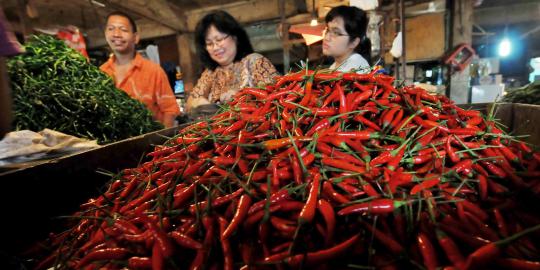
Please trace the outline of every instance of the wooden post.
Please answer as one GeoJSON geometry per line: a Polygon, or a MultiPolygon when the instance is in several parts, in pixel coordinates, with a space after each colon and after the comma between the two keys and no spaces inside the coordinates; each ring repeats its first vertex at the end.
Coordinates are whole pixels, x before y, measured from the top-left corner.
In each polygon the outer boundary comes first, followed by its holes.
{"type": "MultiPolygon", "coordinates": [[[[454,2],[451,12],[453,12],[453,20],[451,29],[452,33],[451,36],[452,40],[450,50],[462,43],[472,43],[472,37],[474,1],[472,0],[458,0],[454,2]]],[[[449,89],[449,97],[458,104],[470,103],[470,78],[469,65],[464,70],[451,75],[449,89]]]]}
{"type": "Polygon", "coordinates": [[[29,34],[29,25],[26,14],[26,1],[24,0],[18,0],[17,13],[20,21],[21,29],[22,34],[25,41],[26,41],[27,37],[29,34]]]}
{"type": "MultiPolygon", "coordinates": [[[[396,34],[399,33],[400,29],[400,21],[402,21],[397,19],[400,18],[399,5],[399,0],[394,0],[395,21],[395,32],[396,34]]],[[[394,58],[394,62],[395,66],[394,75],[397,81],[398,80],[400,79],[400,73],[399,69],[400,65],[400,58],[394,58]]],[[[405,48],[401,48],[404,50],[405,50],[405,48]]]]}
{"type": "Polygon", "coordinates": [[[185,93],[186,98],[190,90],[192,90],[195,85],[197,81],[196,72],[198,69],[195,53],[191,50],[194,38],[193,39],[193,34],[183,33],[177,35],[178,52],[179,56],[179,61],[181,69],[183,76],[183,78],[185,93]]]}
{"type": "Polygon", "coordinates": [[[402,51],[401,60],[403,81],[406,81],[407,77],[406,72],[407,65],[406,54],[406,30],[405,9],[405,5],[404,0],[400,0],[400,30],[402,34],[402,51]]]}
{"type": "Polygon", "coordinates": [[[284,74],[288,72],[290,67],[290,54],[289,48],[290,50],[289,37],[289,28],[286,19],[285,8],[285,4],[286,4],[285,0],[279,0],[279,10],[281,21],[282,29],[282,33],[283,55],[283,72],[284,74]]]}

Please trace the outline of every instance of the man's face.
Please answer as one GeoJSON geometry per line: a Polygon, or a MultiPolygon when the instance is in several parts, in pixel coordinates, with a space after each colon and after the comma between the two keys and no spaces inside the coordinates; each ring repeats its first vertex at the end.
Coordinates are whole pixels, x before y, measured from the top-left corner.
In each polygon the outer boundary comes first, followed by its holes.
{"type": "Polygon", "coordinates": [[[133,28],[132,28],[128,18],[122,16],[114,15],[109,17],[106,27],[105,32],[105,36],[107,41],[113,52],[122,54],[131,53],[135,51],[135,46],[139,41],[139,37],[138,33],[135,33],[133,28]]]}

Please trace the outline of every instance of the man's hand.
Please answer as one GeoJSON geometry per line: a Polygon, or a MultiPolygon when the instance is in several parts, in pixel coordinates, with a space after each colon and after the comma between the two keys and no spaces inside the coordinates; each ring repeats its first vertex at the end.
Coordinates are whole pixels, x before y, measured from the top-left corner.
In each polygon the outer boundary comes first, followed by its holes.
{"type": "Polygon", "coordinates": [[[165,127],[166,128],[170,128],[174,126],[175,126],[175,121],[176,115],[174,114],[168,113],[164,113],[163,118],[163,124],[165,127]]]}

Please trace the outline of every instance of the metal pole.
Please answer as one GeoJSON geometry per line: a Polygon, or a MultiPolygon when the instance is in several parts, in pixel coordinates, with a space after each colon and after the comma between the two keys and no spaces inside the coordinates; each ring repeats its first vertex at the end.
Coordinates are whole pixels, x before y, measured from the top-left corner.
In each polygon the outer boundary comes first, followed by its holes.
{"type": "Polygon", "coordinates": [[[402,53],[401,58],[402,72],[403,80],[405,81],[407,77],[406,74],[407,61],[406,60],[406,38],[405,17],[405,5],[404,0],[400,0],[400,27],[402,35],[402,53]]]}
{"type": "MultiPolygon", "coordinates": [[[[399,33],[400,29],[400,20],[396,20],[400,17],[399,6],[399,0],[394,0],[394,4],[395,18],[396,18],[394,22],[395,22],[395,32],[396,34],[399,33]]],[[[397,81],[398,80],[400,79],[400,74],[399,70],[400,60],[399,58],[394,58],[395,67],[394,74],[394,75],[397,81]]]]}

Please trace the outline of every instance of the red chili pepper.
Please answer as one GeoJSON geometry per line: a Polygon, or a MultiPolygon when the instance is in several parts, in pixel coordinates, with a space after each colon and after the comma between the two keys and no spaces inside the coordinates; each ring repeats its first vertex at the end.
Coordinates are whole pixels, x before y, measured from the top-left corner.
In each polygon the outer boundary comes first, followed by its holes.
{"type": "Polygon", "coordinates": [[[444,251],[446,256],[453,265],[459,269],[463,269],[465,265],[465,259],[462,254],[459,248],[453,240],[441,230],[437,230],[436,233],[439,245],[441,246],[444,251]]]}
{"type": "Polygon", "coordinates": [[[267,98],[268,97],[268,93],[265,90],[256,88],[245,88],[241,90],[243,91],[241,92],[245,93],[250,94],[258,98],[259,99],[263,100],[267,98]]]}
{"type": "Polygon", "coordinates": [[[104,260],[118,260],[122,259],[129,254],[128,250],[124,248],[106,248],[104,249],[94,250],[81,259],[77,265],[78,270],[79,269],[95,261],[104,260]]]}
{"type": "Polygon", "coordinates": [[[140,243],[146,242],[147,240],[152,238],[152,235],[150,231],[149,230],[139,234],[125,234],[121,237],[127,241],[131,242],[140,243]]]}
{"type": "Polygon", "coordinates": [[[299,218],[299,224],[309,223],[313,220],[317,204],[320,181],[321,176],[319,172],[314,172],[312,178],[313,176],[313,182],[312,180],[311,185],[306,203],[300,213],[299,218]]]}
{"type": "Polygon", "coordinates": [[[188,201],[194,194],[197,184],[198,183],[194,183],[192,184],[186,188],[178,192],[176,192],[173,196],[173,208],[176,209],[178,208],[188,201]]]}
{"type": "Polygon", "coordinates": [[[410,195],[414,195],[421,191],[425,189],[428,189],[437,185],[440,183],[440,178],[434,178],[436,179],[431,179],[423,181],[412,188],[410,192],[410,195]]]}
{"type": "Polygon", "coordinates": [[[397,114],[392,121],[389,126],[390,129],[392,129],[396,128],[403,118],[404,112],[402,108],[399,108],[397,114]]]}
{"type": "Polygon", "coordinates": [[[114,222],[113,226],[121,231],[126,234],[140,234],[141,232],[137,227],[130,222],[125,220],[118,219],[114,222]]]}
{"type": "Polygon", "coordinates": [[[154,243],[153,247],[152,248],[152,259],[151,257],[152,263],[152,270],[163,270],[164,258],[158,243],[154,243]]]}
{"type": "MultiPolygon", "coordinates": [[[[229,240],[230,239],[226,239],[222,238],[221,241],[221,245],[223,253],[223,258],[224,260],[222,269],[226,270],[230,270],[234,269],[234,260],[231,247],[229,240]]],[[[228,225],[228,223],[226,219],[222,217],[218,217],[219,230],[221,235],[225,235],[224,234],[228,225]]]]}
{"type": "MultiPolygon", "coordinates": [[[[389,162],[388,160],[387,168],[392,171],[394,171],[398,166],[402,159],[403,158],[405,149],[403,148],[399,150],[398,150],[396,155],[390,158],[389,162]]],[[[392,153],[391,151],[390,153],[392,153]]]]}
{"type": "Polygon", "coordinates": [[[202,140],[202,138],[198,137],[180,137],[176,138],[176,143],[180,145],[186,144],[192,144],[198,142],[202,140]]]}
{"type": "Polygon", "coordinates": [[[497,208],[493,208],[492,212],[493,211],[499,232],[503,237],[508,237],[509,233],[507,232],[509,232],[503,217],[499,209],[497,208]]]}
{"type": "Polygon", "coordinates": [[[480,237],[468,234],[459,228],[459,226],[452,226],[441,223],[439,223],[438,226],[447,233],[450,234],[456,238],[457,238],[462,242],[472,247],[479,247],[486,244],[490,243],[491,242],[480,237]]]}
{"type": "Polygon", "coordinates": [[[278,230],[286,235],[293,235],[296,229],[296,223],[297,222],[286,219],[277,217],[278,216],[271,216],[270,219],[272,226],[278,230]]]}
{"type": "Polygon", "coordinates": [[[481,221],[485,222],[489,217],[489,215],[479,206],[469,200],[463,200],[462,203],[464,207],[467,211],[472,213],[476,215],[475,216],[481,219],[481,221]]]}
{"type": "Polygon", "coordinates": [[[499,167],[496,165],[488,161],[484,160],[483,160],[479,162],[488,170],[495,175],[501,178],[505,178],[507,175],[507,173],[499,167]]]}
{"type": "MultiPolygon", "coordinates": [[[[284,200],[290,199],[290,196],[288,191],[289,190],[283,189],[272,194],[269,199],[270,201],[270,205],[273,205],[284,200]]],[[[267,202],[266,200],[262,200],[253,204],[250,208],[247,215],[251,215],[255,213],[264,208],[267,202]]]]}
{"type": "Polygon", "coordinates": [[[139,216],[145,224],[145,225],[151,232],[152,236],[155,241],[155,245],[159,248],[161,256],[164,258],[169,258],[173,253],[173,247],[171,242],[167,234],[152,221],[146,216],[139,216]]]}
{"type": "Polygon", "coordinates": [[[354,119],[355,120],[365,125],[366,126],[371,128],[375,130],[376,131],[380,131],[381,129],[378,125],[367,119],[362,116],[362,115],[359,114],[355,116],[354,119]]]}
{"type": "Polygon", "coordinates": [[[451,169],[452,170],[459,174],[462,173],[466,175],[468,175],[472,173],[473,167],[472,169],[473,161],[470,159],[467,159],[463,160],[454,165],[451,169]]]}
{"type": "Polygon", "coordinates": [[[309,252],[306,254],[300,254],[287,258],[288,254],[284,253],[283,255],[272,258],[267,257],[264,260],[265,263],[276,263],[284,259],[285,261],[291,268],[296,269],[301,265],[312,266],[322,263],[328,260],[336,257],[341,255],[353,245],[359,239],[359,235],[355,235],[345,241],[340,243],[335,246],[328,249],[313,252],[309,252]]]}
{"type": "Polygon", "coordinates": [[[448,132],[450,134],[461,135],[480,136],[484,133],[483,132],[476,128],[455,128],[453,129],[449,129],[448,132]]]}
{"type": "Polygon", "coordinates": [[[314,125],[313,126],[305,135],[307,136],[311,136],[316,133],[324,129],[327,129],[330,125],[330,121],[327,119],[329,118],[324,118],[322,119],[314,125]]]}
{"type": "Polygon", "coordinates": [[[365,168],[356,166],[350,163],[347,163],[341,160],[336,159],[332,158],[322,158],[321,161],[322,164],[341,169],[359,173],[363,173],[367,171],[366,170],[365,168]]]}
{"type": "Polygon", "coordinates": [[[342,76],[343,80],[350,81],[354,81],[355,86],[357,84],[361,86],[357,81],[362,81],[373,82],[374,80],[373,74],[372,73],[368,74],[363,74],[351,72],[347,73],[343,73],[342,76]]]}
{"type": "Polygon", "coordinates": [[[351,110],[356,110],[356,109],[361,102],[366,100],[373,95],[373,91],[369,90],[363,92],[354,98],[350,105],[351,110]]]}
{"type": "Polygon", "coordinates": [[[371,225],[363,221],[359,221],[366,226],[363,226],[372,233],[374,237],[384,245],[389,251],[395,255],[401,255],[405,250],[402,245],[395,240],[390,236],[375,228],[371,225]]]}
{"type": "Polygon", "coordinates": [[[147,191],[140,197],[132,201],[121,208],[119,212],[121,213],[125,213],[126,211],[131,209],[145,202],[154,197],[159,193],[163,193],[164,192],[168,189],[171,184],[172,183],[166,182],[155,188],[151,190],[147,191]]]}
{"type": "Polygon", "coordinates": [[[451,145],[451,144],[453,140],[451,136],[448,136],[445,144],[446,154],[447,152],[448,156],[453,163],[458,163],[460,160],[460,158],[455,152],[451,145]]]}
{"type": "MultiPolygon", "coordinates": [[[[340,114],[344,114],[348,112],[348,106],[344,91],[340,83],[336,83],[335,87],[338,93],[340,103],[339,106],[339,112],[340,114]]],[[[347,118],[347,116],[345,115],[341,117],[343,118],[347,118]]]]}
{"type": "Polygon", "coordinates": [[[235,213],[233,218],[225,231],[221,234],[221,238],[223,239],[227,239],[236,231],[239,226],[245,219],[246,215],[247,215],[251,205],[251,201],[252,201],[250,196],[246,194],[245,194],[240,197],[238,207],[236,212],[235,213]]]}
{"type": "Polygon", "coordinates": [[[457,111],[458,115],[462,116],[463,117],[479,117],[481,116],[481,112],[480,111],[470,110],[464,110],[458,107],[455,107],[457,111]]]}
{"type": "Polygon", "coordinates": [[[385,128],[390,125],[394,118],[394,116],[398,111],[400,109],[399,106],[395,106],[391,108],[390,108],[386,114],[382,117],[379,119],[381,119],[383,128],[385,128]]]}
{"type": "Polygon", "coordinates": [[[301,142],[305,142],[310,141],[313,139],[311,137],[301,136],[298,136],[290,138],[289,137],[265,141],[263,142],[263,146],[268,150],[274,150],[282,147],[291,145],[293,141],[296,143],[301,142]]]}
{"type": "Polygon", "coordinates": [[[170,233],[171,238],[173,238],[176,242],[178,244],[183,247],[191,249],[200,249],[202,248],[202,244],[193,239],[186,235],[182,234],[183,233],[176,231],[174,231],[170,233]]]}
{"type": "Polygon", "coordinates": [[[333,116],[338,114],[338,110],[332,107],[324,107],[320,108],[310,108],[310,113],[317,116],[333,116]]]}
{"type": "Polygon", "coordinates": [[[214,240],[214,218],[205,215],[202,219],[203,226],[206,232],[204,239],[203,245],[203,249],[198,249],[196,255],[191,264],[190,269],[202,269],[207,258],[209,254],[209,249],[212,244],[214,240]]]}
{"type": "Polygon", "coordinates": [[[333,237],[336,223],[334,210],[331,204],[327,201],[323,199],[319,199],[317,206],[318,211],[320,212],[324,219],[326,226],[326,232],[324,236],[325,238],[325,244],[328,245],[332,242],[333,237]]]}
{"type": "Polygon", "coordinates": [[[432,244],[427,235],[421,232],[420,232],[417,237],[417,243],[420,249],[420,251],[424,260],[424,264],[428,270],[432,270],[437,269],[438,265],[437,256],[435,249],[432,244]]]}
{"type": "Polygon", "coordinates": [[[332,183],[328,182],[330,181],[325,181],[323,184],[323,193],[329,197],[332,200],[340,204],[344,204],[350,202],[350,200],[346,197],[344,195],[340,194],[333,188],[332,183]]]}
{"type": "Polygon", "coordinates": [[[392,153],[392,151],[385,151],[373,159],[371,161],[369,165],[371,166],[369,167],[373,167],[384,164],[391,160],[393,158],[392,153]]]}
{"type": "Polygon", "coordinates": [[[479,181],[479,193],[480,197],[482,200],[486,200],[488,195],[488,181],[487,177],[481,174],[478,174],[477,177],[479,181]]]}
{"type": "Polygon", "coordinates": [[[540,270],[540,262],[534,261],[529,261],[521,259],[511,258],[497,258],[495,261],[495,265],[499,266],[505,269],[511,269],[530,270],[540,270]]]}
{"type": "Polygon", "coordinates": [[[355,139],[360,140],[367,140],[371,139],[378,138],[380,137],[379,133],[368,131],[349,131],[345,132],[330,132],[325,135],[329,136],[333,136],[341,138],[355,139]]]}
{"type": "Polygon", "coordinates": [[[332,149],[332,147],[328,146],[326,143],[320,142],[316,145],[316,149],[322,153],[330,157],[333,157],[338,158],[356,165],[362,166],[366,164],[361,160],[360,160],[355,157],[337,150],[332,149]]]}
{"type": "Polygon", "coordinates": [[[148,257],[132,257],[128,259],[128,267],[131,269],[148,269],[152,268],[152,262],[150,258],[148,257]]]}
{"type": "Polygon", "coordinates": [[[405,201],[382,198],[380,199],[375,199],[371,201],[363,203],[354,204],[346,207],[339,211],[337,215],[361,214],[366,213],[375,215],[392,213],[396,209],[408,203],[405,201]]]}

